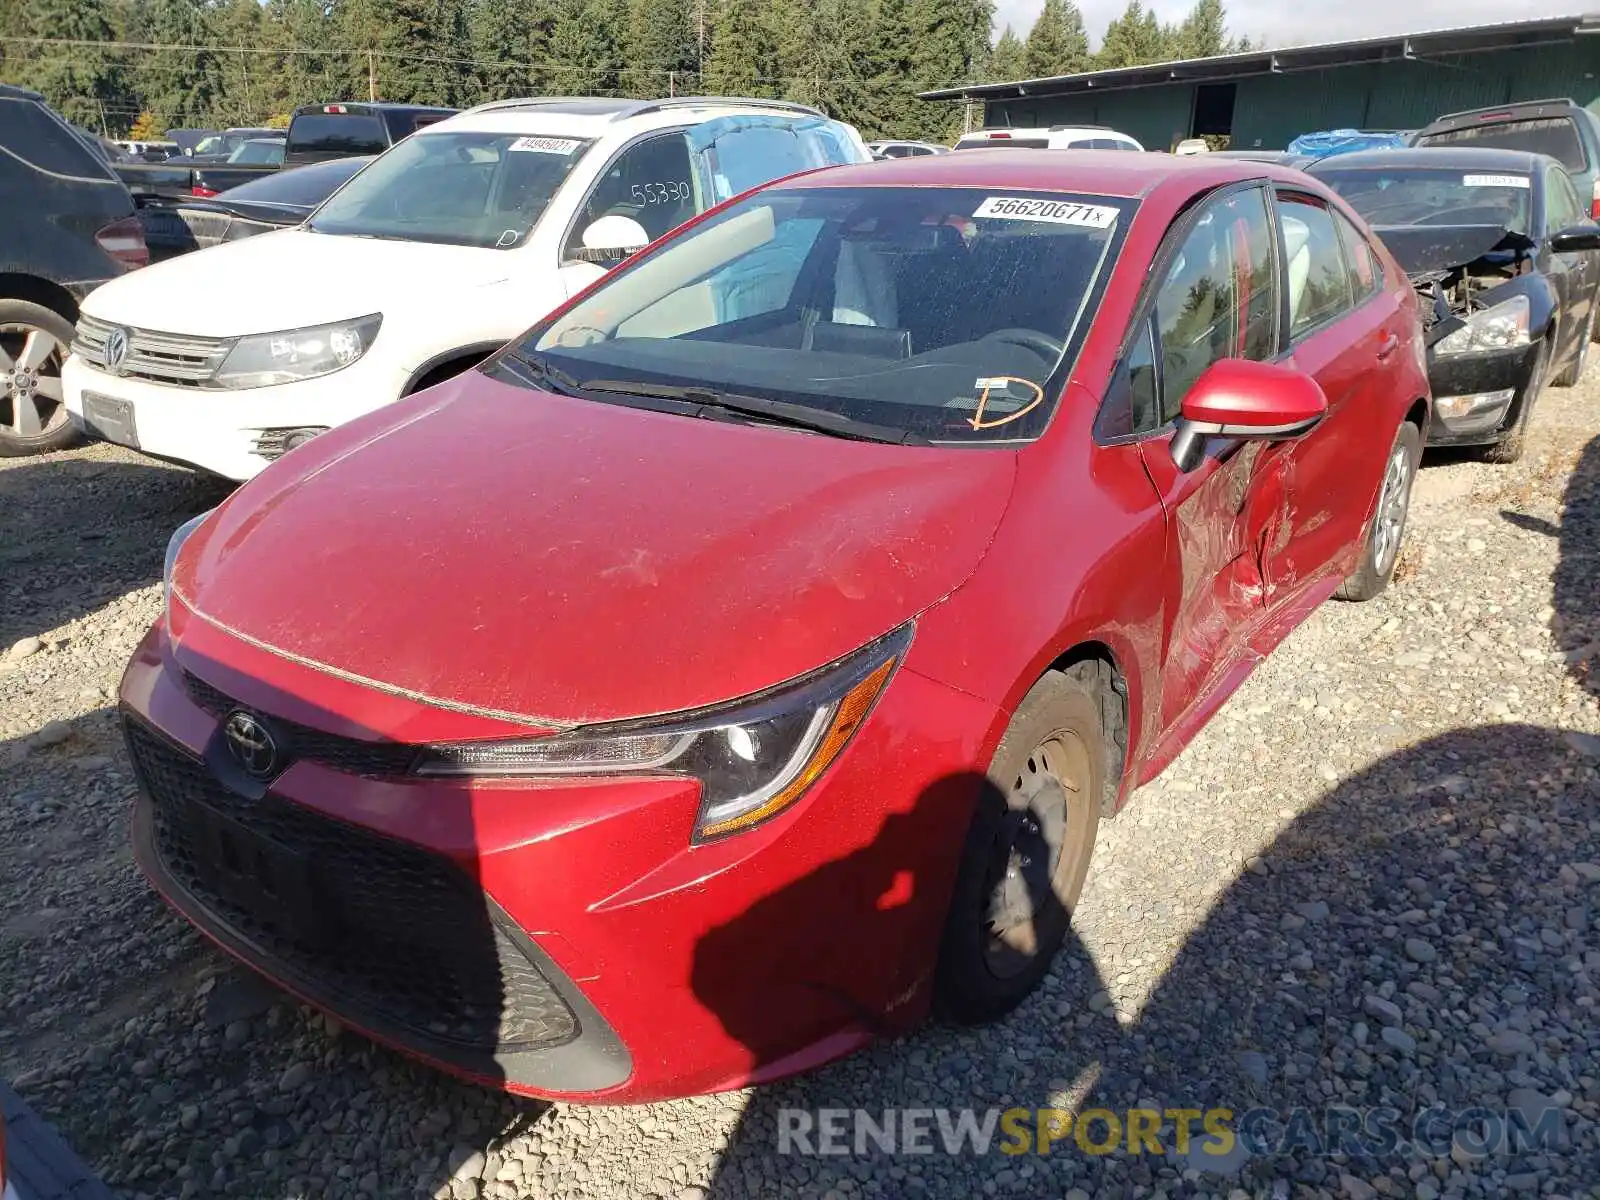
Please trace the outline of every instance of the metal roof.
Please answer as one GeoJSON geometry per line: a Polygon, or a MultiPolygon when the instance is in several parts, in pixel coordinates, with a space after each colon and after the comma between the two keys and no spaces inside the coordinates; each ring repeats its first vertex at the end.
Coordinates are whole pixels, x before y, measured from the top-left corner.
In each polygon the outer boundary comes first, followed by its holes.
{"type": "Polygon", "coordinates": [[[926,100],[987,99],[1072,95],[1177,83],[1224,81],[1252,76],[1316,70],[1381,62],[1418,60],[1439,56],[1541,46],[1566,42],[1578,35],[1600,34],[1600,12],[1268,50],[1254,50],[1241,53],[992,84],[970,84],[921,92],[919,98],[926,100]]]}

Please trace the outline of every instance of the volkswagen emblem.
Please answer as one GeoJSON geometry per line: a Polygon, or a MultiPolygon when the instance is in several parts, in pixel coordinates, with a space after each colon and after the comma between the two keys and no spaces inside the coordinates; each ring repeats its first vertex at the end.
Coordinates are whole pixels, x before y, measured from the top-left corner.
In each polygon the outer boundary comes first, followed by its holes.
{"type": "Polygon", "coordinates": [[[121,328],[114,328],[108,333],[103,347],[104,365],[110,372],[120,375],[124,371],[129,351],[129,339],[128,330],[121,328]]]}
{"type": "Polygon", "coordinates": [[[279,767],[280,755],[277,744],[267,729],[251,714],[243,710],[235,710],[226,719],[223,731],[228,748],[234,759],[247,774],[256,779],[269,779],[279,767]]]}

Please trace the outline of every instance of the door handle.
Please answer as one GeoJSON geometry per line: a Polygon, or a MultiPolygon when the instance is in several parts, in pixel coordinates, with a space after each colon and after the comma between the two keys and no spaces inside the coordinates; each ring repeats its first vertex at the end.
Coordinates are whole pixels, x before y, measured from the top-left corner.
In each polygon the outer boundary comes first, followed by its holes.
{"type": "Polygon", "coordinates": [[[1388,359],[1398,348],[1400,344],[1400,338],[1394,333],[1386,332],[1380,338],[1376,357],[1381,361],[1388,359]]]}

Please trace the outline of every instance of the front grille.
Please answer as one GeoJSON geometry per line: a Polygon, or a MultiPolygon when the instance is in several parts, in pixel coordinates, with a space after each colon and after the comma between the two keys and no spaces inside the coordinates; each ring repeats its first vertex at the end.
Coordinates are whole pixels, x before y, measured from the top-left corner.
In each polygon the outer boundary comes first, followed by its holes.
{"type": "MultiPolygon", "coordinates": [[[[128,335],[128,353],[119,373],[127,376],[187,386],[200,386],[208,383],[222,363],[233,340],[164,333],[129,327],[126,331],[128,335]]],[[[106,369],[105,343],[115,326],[84,314],[78,321],[72,351],[94,366],[106,369]]]]}
{"type": "Polygon", "coordinates": [[[220,719],[242,707],[265,721],[286,744],[282,748],[289,759],[306,759],[355,775],[381,777],[409,774],[419,754],[419,747],[393,741],[368,741],[344,737],[271,716],[243,704],[190,673],[183,672],[185,689],[196,704],[220,719]]]}
{"type": "Polygon", "coordinates": [[[212,918],[249,947],[261,968],[318,1001],[376,1029],[392,1028],[426,1043],[502,1053],[561,1045],[577,1036],[578,1024],[569,1006],[493,917],[486,896],[449,863],[420,849],[326,817],[270,793],[258,802],[233,796],[200,762],[127,714],[123,726],[147,810],[151,843],[162,870],[212,918]]]}

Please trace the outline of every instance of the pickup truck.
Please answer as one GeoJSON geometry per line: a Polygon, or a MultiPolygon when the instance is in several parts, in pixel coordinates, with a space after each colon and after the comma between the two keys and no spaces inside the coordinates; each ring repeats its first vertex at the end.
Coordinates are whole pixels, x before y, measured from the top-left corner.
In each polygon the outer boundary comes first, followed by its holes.
{"type": "Polygon", "coordinates": [[[237,131],[249,135],[224,163],[196,161],[185,156],[158,163],[118,162],[112,165],[142,209],[196,197],[210,197],[280,169],[333,158],[380,153],[418,128],[453,114],[455,109],[381,102],[311,104],[295,110],[288,125],[281,162],[262,162],[250,152],[260,145],[254,130],[237,131]]]}

